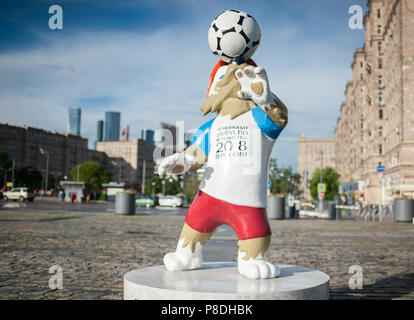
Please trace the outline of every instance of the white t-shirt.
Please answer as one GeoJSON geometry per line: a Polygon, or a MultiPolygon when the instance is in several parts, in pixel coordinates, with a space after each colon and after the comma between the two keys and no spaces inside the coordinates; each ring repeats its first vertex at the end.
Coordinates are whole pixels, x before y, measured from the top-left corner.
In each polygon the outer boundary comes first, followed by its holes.
{"type": "MultiPolygon", "coordinates": [[[[270,155],[275,142],[282,129],[270,119],[259,106],[231,120],[229,115],[224,116],[220,115],[206,123],[197,131],[191,144],[197,144],[208,157],[206,168],[199,189],[213,197],[233,204],[254,207],[265,208],[267,203],[267,192],[268,170],[270,155]]],[[[217,72],[213,81],[209,94],[215,94],[215,87],[217,83],[225,74],[228,66],[222,66],[217,72]]]]}
{"type": "Polygon", "coordinates": [[[200,184],[200,190],[213,197],[233,204],[254,207],[266,207],[267,193],[268,168],[270,156],[275,140],[265,135],[256,123],[251,110],[231,120],[229,115],[223,116],[219,115],[213,122],[210,131],[210,148],[208,154],[208,160],[204,175],[200,184]]]}

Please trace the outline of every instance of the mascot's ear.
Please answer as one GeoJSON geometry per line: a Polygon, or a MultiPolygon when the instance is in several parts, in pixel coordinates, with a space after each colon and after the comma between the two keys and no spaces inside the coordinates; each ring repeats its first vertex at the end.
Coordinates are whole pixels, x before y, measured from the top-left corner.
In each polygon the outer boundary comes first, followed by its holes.
{"type": "Polygon", "coordinates": [[[216,64],[212,71],[210,76],[209,81],[207,92],[207,96],[209,95],[210,89],[213,82],[215,76],[219,68],[225,65],[228,65],[228,63],[223,61],[224,60],[219,60],[216,64]]]}

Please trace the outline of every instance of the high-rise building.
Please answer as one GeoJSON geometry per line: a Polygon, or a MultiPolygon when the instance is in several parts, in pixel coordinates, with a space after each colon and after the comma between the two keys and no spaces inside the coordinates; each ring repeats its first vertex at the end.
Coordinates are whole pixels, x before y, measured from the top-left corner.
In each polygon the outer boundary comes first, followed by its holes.
{"type": "Polygon", "coordinates": [[[177,148],[178,130],[179,130],[177,126],[167,123],[161,122],[161,126],[163,131],[162,136],[162,140],[161,144],[167,151],[167,149],[173,152],[177,152],[177,148]]]}
{"type": "Polygon", "coordinates": [[[128,125],[122,129],[120,141],[129,141],[129,125],[128,125]]]}
{"type": "Polygon", "coordinates": [[[103,120],[99,120],[98,119],[97,124],[96,141],[99,142],[103,141],[104,123],[104,121],[103,120]]]}
{"type": "Polygon", "coordinates": [[[345,100],[340,109],[340,113],[335,131],[337,169],[342,183],[358,183],[359,191],[364,193],[364,197],[368,203],[378,203],[387,204],[389,199],[403,194],[414,195],[414,169],[413,165],[414,153],[414,58],[414,0],[369,0],[368,5],[369,9],[364,18],[365,40],[363,48],[356,50],[352,65],[353,79],[346,84],[345,100]],[[377,166],[384,166],[383,180],[378,178],[376,170],[377,166]]]}
{"type": "Polygon", "coordinates": [[[308,171],[308,177],[312,178],[314,172],[318,169],[328,167],[335,168],[335,140],[328,138],[310,138],[300,135],[298,141],[298,173],[304,176],[304,171],[308,171]]]}
{"type": "Polygon", "coordinates": [[[69,110],[68,133],[73,135],[80,136],[81,120],[81,109],[77,107],[70,107],[69,110]]]}
{"type": "Polygon", "coordinates": [[[105,115],[105,124],[104,137],[104,141],[118,141],[120,137],[120,112],[106,112],[105,115]]]}
{"type": "Polygon", "coordinates": [[[97,151],[104,152],[108,159],[108,165],[106,168],[111,172],[113,181],[124,182],[130,185],[136,185],[140,187],[147,181],[153,177],[155,164],[153,155],[155,146],[149,145],[142,139],[133,139],[130,141],[121,141],[97,142],[97,151]]]}
{"type": "MultiPolygon", "coordinates": [[[[301,176],[304,183],[312,179],[314,172],[318,169],[328,167],[335,168],[335,140],[328,138],[310,138],[300,135],[298,141],[298,172],[301,176]]],[[[302,185],[303,193],[306,199],[310,199],[310,193],[307,186],[302,185]]]]}
{"type": "Polygon", "coordinates": [[[154,131],[150,129],[142,129],[141,132],[141,139],[145,141],[146,143],[150,145],[154,145],[154,131]]]}

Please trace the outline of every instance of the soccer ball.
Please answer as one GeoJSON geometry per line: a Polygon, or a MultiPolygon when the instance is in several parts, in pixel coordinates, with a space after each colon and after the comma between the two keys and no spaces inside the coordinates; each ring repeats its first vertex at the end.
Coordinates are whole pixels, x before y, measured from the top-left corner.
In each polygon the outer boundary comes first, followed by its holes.
{"type": "Polygon", "coordinates": [[[252,56],[257,49],[260,43],[261,33],[259,26],[254,18],[243,11],[233,10],[227,10],[216,17],[211,24],[209,29],[208,36],[209,45],[212,52],[224,61],[229,63],[234,61],[237,63],[244,63],[252,56]]]}

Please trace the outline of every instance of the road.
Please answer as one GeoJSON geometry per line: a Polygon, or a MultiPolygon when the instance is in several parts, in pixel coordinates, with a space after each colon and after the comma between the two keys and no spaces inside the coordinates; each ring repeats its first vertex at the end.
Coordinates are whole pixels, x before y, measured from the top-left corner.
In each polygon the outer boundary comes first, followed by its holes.
{"type": "MultiPolygon", "coordinates": [[[[110,214],[114,214],[115,210],[114,207],[114,203],[101,201],[91,201],[88,203],[77,203],[73,204],[68,202],[62,202],[57,198],[36,198],[33,202],[3,201],[0,202],[0,207],[12,211],[22,211],[20,210],[35,212],[70,212],[72,213],[77,212],[86,215],[92,215],[96,214],[101,215],[110,214]]],[[[160,207],[159,206],[152,208],[136,207],[136,215],[173,216],[185,215],[187,208],[183,208],[179,207],[175,208],[169,207],[160,207]]]]}
{"type": "MultiPolygon", "coordinates": [[[[175,250],[184,219],[185,209],[139,209],[137,215],[129,216],[113,214],[113,204],[95,203],[74,205],[61,203],[49,199],[26,203],[21,208],[19,203],[7,203],[6,207],[0,207],[0,299],[122,299],[123,274],[134,269],[162,264],[164,254],[175,250]],[[53,290],[49,289],[50,271],[51,266],[60,266],[63,271],[63,290],[53,290]]],[[[334,221],[317,219],[300,219],[296,220],[270,220],[272,237],[267,257],[272,263],[294,264],[321,270],[330,276],[330,299],[414,299],[414,225],[410,223],[398,223],[390,221],[379,222],[355,220],[334,221]],[[352,290],[348,285],[353,274],[349,271],[351,266],[359,266],[363,273],[363,288],[352,290]]],[[[205,247],[205,261],[233,260],[237,247],[237,240],[233,231],[226,227],[219,227],[205,247]]]]}

